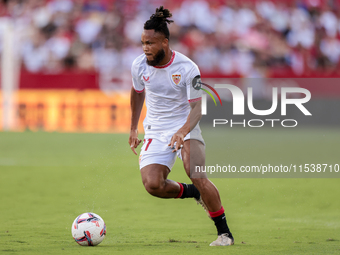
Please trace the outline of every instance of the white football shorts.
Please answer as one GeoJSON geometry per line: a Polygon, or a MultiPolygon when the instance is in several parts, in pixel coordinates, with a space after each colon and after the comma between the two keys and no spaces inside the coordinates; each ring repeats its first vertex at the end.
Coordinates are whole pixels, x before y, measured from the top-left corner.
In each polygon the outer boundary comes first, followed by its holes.
{"type": "MultiPolygon", "coordinates": [[[[181,149],[176,152],[172,152],[173,149],[168,146],[170,142],[172,137],[178,130],[173,130],[167,131],[162,132],[156,131],[149,131],[145,134],[142,148],[140,153],[139,160],[140,169],[148,165],[153,164],[158,164],[167,166],[171,170],[176,160],[176,154],[181,160],[182,158],[181,153],[181,149]]],[[[191,139],[198,140],[205,144],[198,124],[184,139],[184,141],[191,139]]]]}

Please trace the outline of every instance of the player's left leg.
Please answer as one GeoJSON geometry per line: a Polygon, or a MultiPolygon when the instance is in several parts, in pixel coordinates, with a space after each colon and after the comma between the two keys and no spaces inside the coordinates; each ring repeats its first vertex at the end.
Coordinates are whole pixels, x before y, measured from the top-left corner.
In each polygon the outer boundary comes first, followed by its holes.
{"type": "Polygon", "coordinates": [[[195,173],[195,166],[205,166],[205,151],[203,143],[197,140],[191,139],[185,141],[181,153],[184,166],[187,174],[193,183],[200,193],[201,197],[205,203],[209,211],[209,213],[216,226],[218,234],[218,239],[210,244],[211,246],[230,245],[234,244],[234,240],[226,221],[226,217],[221,202],[220,198],[219,193],[216,187],[207,177],[205,173],[195,173]]]}

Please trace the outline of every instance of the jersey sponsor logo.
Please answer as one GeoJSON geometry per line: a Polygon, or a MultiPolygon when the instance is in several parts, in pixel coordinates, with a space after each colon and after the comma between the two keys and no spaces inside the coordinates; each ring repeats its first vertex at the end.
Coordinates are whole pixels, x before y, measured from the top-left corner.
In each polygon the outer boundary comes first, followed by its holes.
{"type": "Polygon", "coordinates": [[[150,77],[148,75],[147,77],[143,76],[143,79],[147,82],[148,82],[150,77]]]}
{"type": "Polygon", "coordinates": [[[181,75],[179,74],[173,74],[172,77],[172,79],[177,86],[180,82],[181,80],[181,75]]]}

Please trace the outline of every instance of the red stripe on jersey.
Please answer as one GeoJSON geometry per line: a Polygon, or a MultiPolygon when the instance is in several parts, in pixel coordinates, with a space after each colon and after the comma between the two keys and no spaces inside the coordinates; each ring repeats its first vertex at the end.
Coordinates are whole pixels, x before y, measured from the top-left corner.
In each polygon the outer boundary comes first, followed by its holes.
{"type": "Polygon", "coordinates": [[[224,209],[222,205],[221,209],[215,212],[210,212],[209,210],[209,213],[212,219],[213,218],[217,217],[223,214],[224,213],[224,209]]]}
{"type": "Polygon", "coordinates": [[[162,68],[165,68],[171,65],[174,59],[175,55],[175,51],[172,51],[172,55],[170,60],[166,65],[160,66],[153,66],[156,68],[160,68],[158,69],[162,68]]]}
{"type": "Polygon", "coordinates": [[[176,198],[180,198],[183,194],[184,189],[182,184],[178,182],[177,182],[180,186],[180,191],[176,198]]]}
{"type": "Polygon", "coordinates": [[[142,93],[145,89],[144,87],[144,89],[139,91],[140,90],[137,90],[133,87],[136,92],[138,93],[142,93]]]}
{"type": "Polygon", "coordinates": [[[189,101],[189,103],[196,102],[201,100],[201,97],[194,99],[187,100],[189,101]]]}

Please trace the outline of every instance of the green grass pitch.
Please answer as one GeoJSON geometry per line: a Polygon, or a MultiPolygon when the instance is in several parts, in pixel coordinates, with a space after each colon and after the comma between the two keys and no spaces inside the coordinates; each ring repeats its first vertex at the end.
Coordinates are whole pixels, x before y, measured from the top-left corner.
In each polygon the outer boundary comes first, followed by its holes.
{"type": "MultiPolygon", "coordinates": [[[[65,134],[36,132],[12,133],[2,132],[0,136],[0,214],[1,218],[0,231],[0,254],[183,254],[340,254],[340,179],[285,179],[273,178],[261,179],[257,178],[249,179],[212,179],[220,191],[229,225],[235,237],[235,245],[230,247],[209,247],[209,243],[216,239],[216,231],[212,221],[208,219],[202,208],[191,199],[181,200],[162,200],[148,195],[142,185],[138,165],[138,157],[132,153],[127,143],[128,134],[65,134]],[[76,216],[89,211],[97,213],[105,220],[107,227],[107,236],[98,247],[81,247],[71,237],[71,225],[76,216]]],[[[292,152],[296,146],[292,146],[298,137],[305,142],[304,153],[313,155],[316,147],[328,149],[319,159],[334,160],[327,163],[340,163],[339,151],[340,131],[333,129],[297,129],[288,132],[284,129],[272,131],[265,129],[256,131],[256,135],[249,130],[236,129],[230,132],[227,147],[231,154],[234,162],[257,162],[260,155],[252,152],[261,151],[275,163],[275,151],[283,152],[280,163],[290,164],[290,158],[297,154],[292,152]]],[[[169,178],[180,182],[189,182],[182,167],[181,161],[177,160],[176,164],[169,178]]]]}

